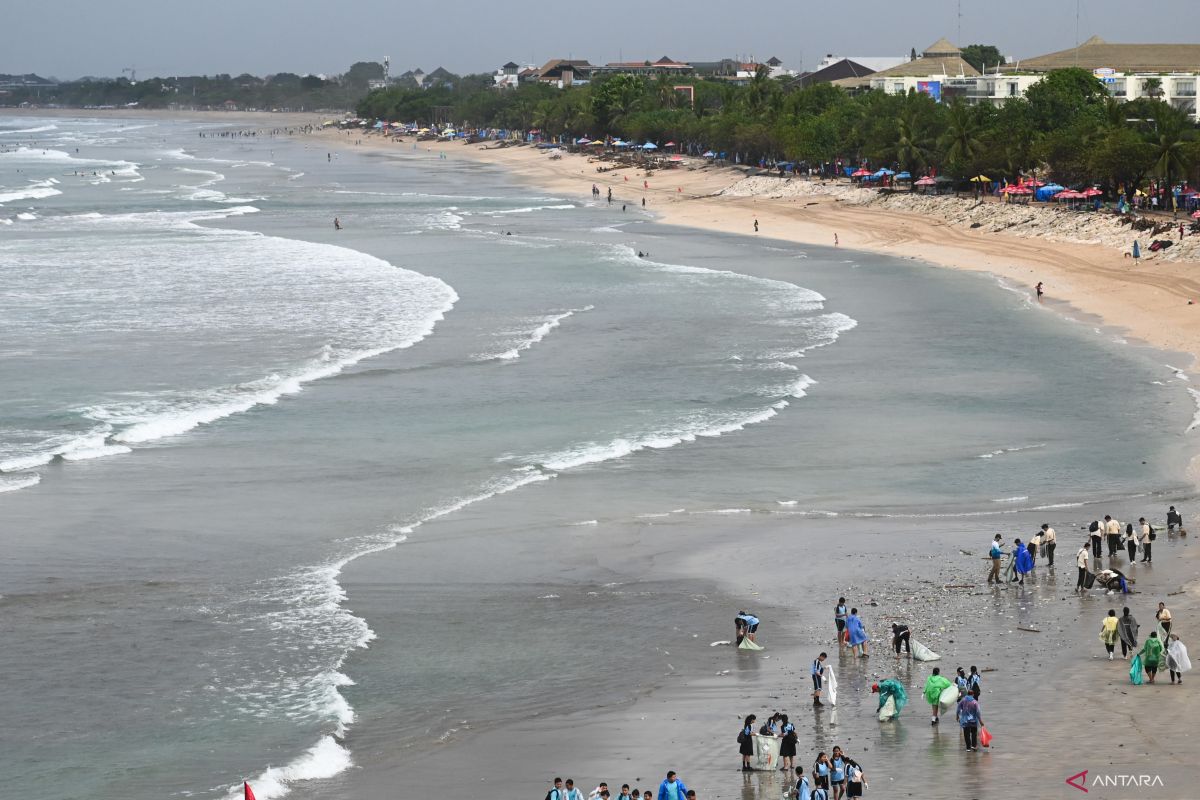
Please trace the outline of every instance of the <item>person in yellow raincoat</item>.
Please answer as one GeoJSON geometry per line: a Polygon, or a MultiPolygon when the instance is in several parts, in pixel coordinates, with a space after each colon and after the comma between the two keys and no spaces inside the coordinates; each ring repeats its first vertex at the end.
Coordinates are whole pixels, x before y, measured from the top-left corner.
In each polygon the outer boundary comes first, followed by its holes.
{"type": "Polygon", "coordinates": [[[1119,622],[1115,610],[1110,609],[1107,616],[1103,620],[1099,635],[1107,651],[1109,660],[1113,660],[1115,647],[1118,637],[1117,627],[1119,622]]]}

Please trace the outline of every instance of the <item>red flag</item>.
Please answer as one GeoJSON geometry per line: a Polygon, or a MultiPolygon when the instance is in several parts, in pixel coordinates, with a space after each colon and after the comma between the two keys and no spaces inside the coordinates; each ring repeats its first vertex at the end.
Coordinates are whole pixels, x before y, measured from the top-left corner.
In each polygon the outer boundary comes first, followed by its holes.
{"type": "Polygon", "coordinates": [[[244,781],[244,800],[256,800],[255,796],[251,788],[248,783],[244,781]]]}

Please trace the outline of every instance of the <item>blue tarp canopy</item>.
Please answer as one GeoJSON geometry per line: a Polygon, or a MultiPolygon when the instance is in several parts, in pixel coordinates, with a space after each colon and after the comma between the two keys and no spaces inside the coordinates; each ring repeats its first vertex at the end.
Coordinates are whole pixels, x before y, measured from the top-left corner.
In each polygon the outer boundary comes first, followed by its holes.
{"type": "Polygon", "coordinates": [[[1053,198],[1054,195],[1065,190],[1065,187],[1055,184],[1049,184],[1036,189],[1035,194],[1036,200],[1041,201],[1047,201],[1053,198]]]}
{"type": "Polygon", "coordinates": [[[909,171],[904,171],[899,173],[894,176],[898,180],[911,180],[912,176],[909,171]]]}

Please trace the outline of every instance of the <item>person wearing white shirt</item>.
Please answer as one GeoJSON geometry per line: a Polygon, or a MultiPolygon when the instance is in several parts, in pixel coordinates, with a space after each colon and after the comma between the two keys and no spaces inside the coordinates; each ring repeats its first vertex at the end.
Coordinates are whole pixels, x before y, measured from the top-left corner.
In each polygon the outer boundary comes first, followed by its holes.
{"type": "Polygon", "coordinates": [[[1104,530],[1106,535],[1108,548],[1108,557],[1112,558],[1116,556],[1120,545],[1121,531],[1120,524],[1110,516],[1106,515],[1105,518],[1104,530]]]}
{"type": "Polygon", "coordinates": [[[1085,578],[1088,573],[1089,557],[1089,543],[1086,541],[1077,553],[1076,559],[1077,559],[1078,576],[1076,590],[1080,591],[1084,590],[1085,584],[1085,578]]]}
{"type": "Polygon", "coordinates": [[[1143,554],[1142,563],[1152,563],[1151,549],[1154,532],[1151,526],[1146,522],[1145,518],[1140,518],[1136,529],[1140,531],[1139,540],[1142,546],[1143,554]]]}
{"type": "Polygon", "coordinates": [[[1045,555],[1048,560],[1048,567],[1054,567],[1054,554],[1056,546],[1056,534],[1053,528],[1046,524],[1041,525],[1042,533],[1042,548],[1045,555]]]}

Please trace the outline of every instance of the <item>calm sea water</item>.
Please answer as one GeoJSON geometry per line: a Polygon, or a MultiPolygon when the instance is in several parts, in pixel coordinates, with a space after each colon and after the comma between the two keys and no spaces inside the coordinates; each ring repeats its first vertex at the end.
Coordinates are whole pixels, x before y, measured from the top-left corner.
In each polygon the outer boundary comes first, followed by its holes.
{"type": "Polygon", "coordinates": [[[639,210],[591,203],[586,183],[574,197],[521,188],[498,170],[401,146],[394,155],[338,154],[300,138],[202,139],[198,122],[0,118],[0,625],[1,781],[9,793],[49,798],[226,797],[250,777],[260,798],[279,796],[384,751],[453,735],[469,697],[471,721],[495,720],[556,704],[618,700],[664,671],[670,639],[637,624],[646,613],[686,615],[700,588],[643,580],[633,592],[615,581],[563,598],[564,575],[548,579],[528,533],[659,514],[761,513],[794,517],[999,514],[1179,488],[1195,406],[1167,359],[997,287],[995,280],[892,259],[656,226],[639,210]],[[486,549],[434,564],[418,549],[437,519],[463,518],[490,532],[486,549]],[[338,578],[347,563],[397,546],[395,582],[347,599],[338,578]],[[544,635],[573,645],[539,652],[517,643],[534,618],[544,635]],[[438,570],[465,570],[479,590],[444,592],[438,570]],[[623,649],[648,655],[635,661],[577,656],[623,649]],[[366,723],[360,751],[352,732],[366,723]]]}

